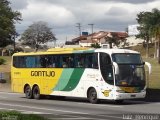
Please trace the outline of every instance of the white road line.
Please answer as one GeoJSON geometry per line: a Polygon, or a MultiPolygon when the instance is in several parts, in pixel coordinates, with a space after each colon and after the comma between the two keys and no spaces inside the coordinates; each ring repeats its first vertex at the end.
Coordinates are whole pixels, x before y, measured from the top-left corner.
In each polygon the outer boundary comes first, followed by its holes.
{"type": "Polygon", "coordinates": [[[24,110],[16,109],[12,109],[4,108],[0,108],[2,110],[9,110],[10,111],[15,110],[24,114],[51,114],[53,113],[49,113],[47,112],[48,113],[43,112],[31,111],[24,110]]]}
{"type": "Polygon", "coordinates": [[[93,106],[97,106],[102,107],[100,106],[109,107],[116,107],[123,108],[123,106],[111,105],[107,105],[95,104],[91,104],[83,103],[79,103],[77,104],[86,105],[93,106]]]}
{"type": "MultiPolygon", "coordinates": [[[[48,119],[57,120],[61,120],[59,119],[66,120],[77,120],[75,119],[81,120],[85,120],[90,119],[88,120],[92,119],[93,120],[93,118],[89,118],[81,117],[79,118],[50,118],[48,119]]],[[[107,120],[106,118],[105,120],[107,120]]]]}
{"type": "Polygon", "coordinates": [[[0,94],[4,94],[15,95],[25,95],[22,93],[18,93],[6,92],[2,92],[1,90],[0,94]]]}
{"type": "Polygon", "coordinates": [[[8,97],[0,96],[0,98],[3,98],[4,99],[8,97]]]}
{"type": "Polygon", "coordinates": [[[90,114],[88,113],[81,112],[69,111],[65,110],[51,109],[43,108],[30,106],[16,105],[10,104],[0,103],[0,105],[14,107],[20,107],[24,108],[35,109],[44,110],[53,111],[62,112],[69,113],[82,114],[90,114]]]}
{"type": "Polygon", "coordinates": [[[96,115],[99,116],[108,117],[121,119],[124,117],[113,116],[109,115],[96,115]]]}
{"type": "Polygon", "coordinates": [[[160,105],[160,103],[155,103],[158,104],[160,105]]]}
{"type": "MultiPolygon", "coordinates": [[[[71,113],[82,114],[91,115],[89,113],[77,112],[70,111],[58,110],[51,109],[41,108],[34,107],[28,106],[17,105],[7,104],[0,103],[0,105],[3,105],[15,107],[21,107],[35,109],[44,110],[55,111],[64,112],[71,113]]],[[[24,114],[52,114],[54,113],[49,113],[48,111],[47,113],[43,112],[31,111],[16,109],[12,109],[4,108],[0,108],[0,109],[7,110],[15,110],[24,114]]],[[[106,117],[115,118],[122,119],[122,117],[107,115],[95,115],[98,117],[106,117]]],[[[77,119],[81,116],[73,115],[63,115],[61,116],[66,116],[73,117],[70,119],[77,119]],[[77,118],[72,118],[75,117],[77,118]]],[[[86,117],[81,117],[81,118],[86,119],[91,119],[86,117]]],[[[102,120],[108,120],[106,119],[99,119],[102,120]]],[[[60,119],[62,118],[57,118],[60,119]]],[[[50,119],[52,119],[51,117],[50,119]]]]}

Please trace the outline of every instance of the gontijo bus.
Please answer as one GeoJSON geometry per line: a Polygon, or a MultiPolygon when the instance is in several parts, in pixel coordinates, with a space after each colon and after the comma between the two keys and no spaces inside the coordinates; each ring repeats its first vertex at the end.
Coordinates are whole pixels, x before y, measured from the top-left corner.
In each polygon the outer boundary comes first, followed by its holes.
{"type": "Polygon", "coordinates": [[[139,53],[135,51],[124,49],[100,49],[78,48],[54,48],[44,52],[20,53],[15,53],[12,57],[11,73],[12,85],[12,92],[18,92],[25,93],[26,98],[30,98],[39,99],[43,95],[69,96],[74,97],[79,97],[88,98],[91,103],[97,103],[98,100],[101,99],[115,100],[117,102],[121,102],[126,99],[144,98],[146,94],[146,81],[144,65],[146,64],[149,69],[149,74],[151,71],[151,67],[149,63],[143,61],[139,53]]]}

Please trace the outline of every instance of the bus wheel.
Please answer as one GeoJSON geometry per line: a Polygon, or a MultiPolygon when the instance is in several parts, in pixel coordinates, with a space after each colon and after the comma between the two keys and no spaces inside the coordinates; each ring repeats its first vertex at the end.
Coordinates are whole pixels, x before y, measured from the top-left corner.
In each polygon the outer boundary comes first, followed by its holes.
{"type": "Polygon", "coordinates": [[[97,95],[97,93],[95,89],[93,88],[91,88],[88,93],[88,98],[90,102],[90,103],[95,104],[98,102],[97,95]]]}
{"type": "Polygon", "coordinates": [[[33,98],[32,90],[31,89],[29,85],[25,87],[24,91],[26,98],[30,99],[33,98]]]}
{"type": "Polygon", "coordinates": [[[33,98],[36,99],[40,99],[40,91],[38,86],[35,86],[33,89],[33,98]]]}

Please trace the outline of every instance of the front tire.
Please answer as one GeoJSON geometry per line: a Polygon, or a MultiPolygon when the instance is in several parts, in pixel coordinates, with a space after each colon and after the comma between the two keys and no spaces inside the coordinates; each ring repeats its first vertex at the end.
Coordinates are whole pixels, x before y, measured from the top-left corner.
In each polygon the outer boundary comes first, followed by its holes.
{"type": "Polygon", "coordinates": [[[40,90],[38,86],[35,86],[33,89],[33,98],[38,100],[39,98],[40,100],[41,95],[40,94],[40,90]]]}
{"type": "Polygon", "coordinates": [[[93,88],[91,88],[88,93],[88,98],[90,102],[90,103],[94,104],[98,103],[97,94],[96,90],[93,88]]]}
{"type": "Polygon", "coordinates": [[[32,91],[30,86],[29,85],[25,87],[24,92],[27,99],[32,99],[33,97],[32,91]]]}

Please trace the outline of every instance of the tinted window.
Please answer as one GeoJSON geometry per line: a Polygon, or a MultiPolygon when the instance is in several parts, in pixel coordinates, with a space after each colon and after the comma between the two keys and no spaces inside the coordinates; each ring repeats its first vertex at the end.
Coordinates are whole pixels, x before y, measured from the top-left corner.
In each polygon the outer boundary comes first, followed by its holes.
{"type": "Polygon", "coordinates": [[[104,80],[108,83],[113,85],[114,81],[113,76],[113,71],[112,67],[111,60],[110,56],[106,53],[100,53],[100,65],[101,73],[103,77],[104,80]]]}
{"type": "Polygon", "coordinates": [[[13,59],[13,66],[19,68],[96,68],[97,70],[98,66],[98,53],[79,54],[78,53],[76,54],[55,55],[45,55],[27,56],[14,56],[13,59]]]}
{"type": "Polygon", "coordinates": [[[115,53],[117,54],[113,54],[112,57],[113,61],[120,64],[142,64],[142,62],[141,58],[139,54],[124,53],[115,53]]]}

